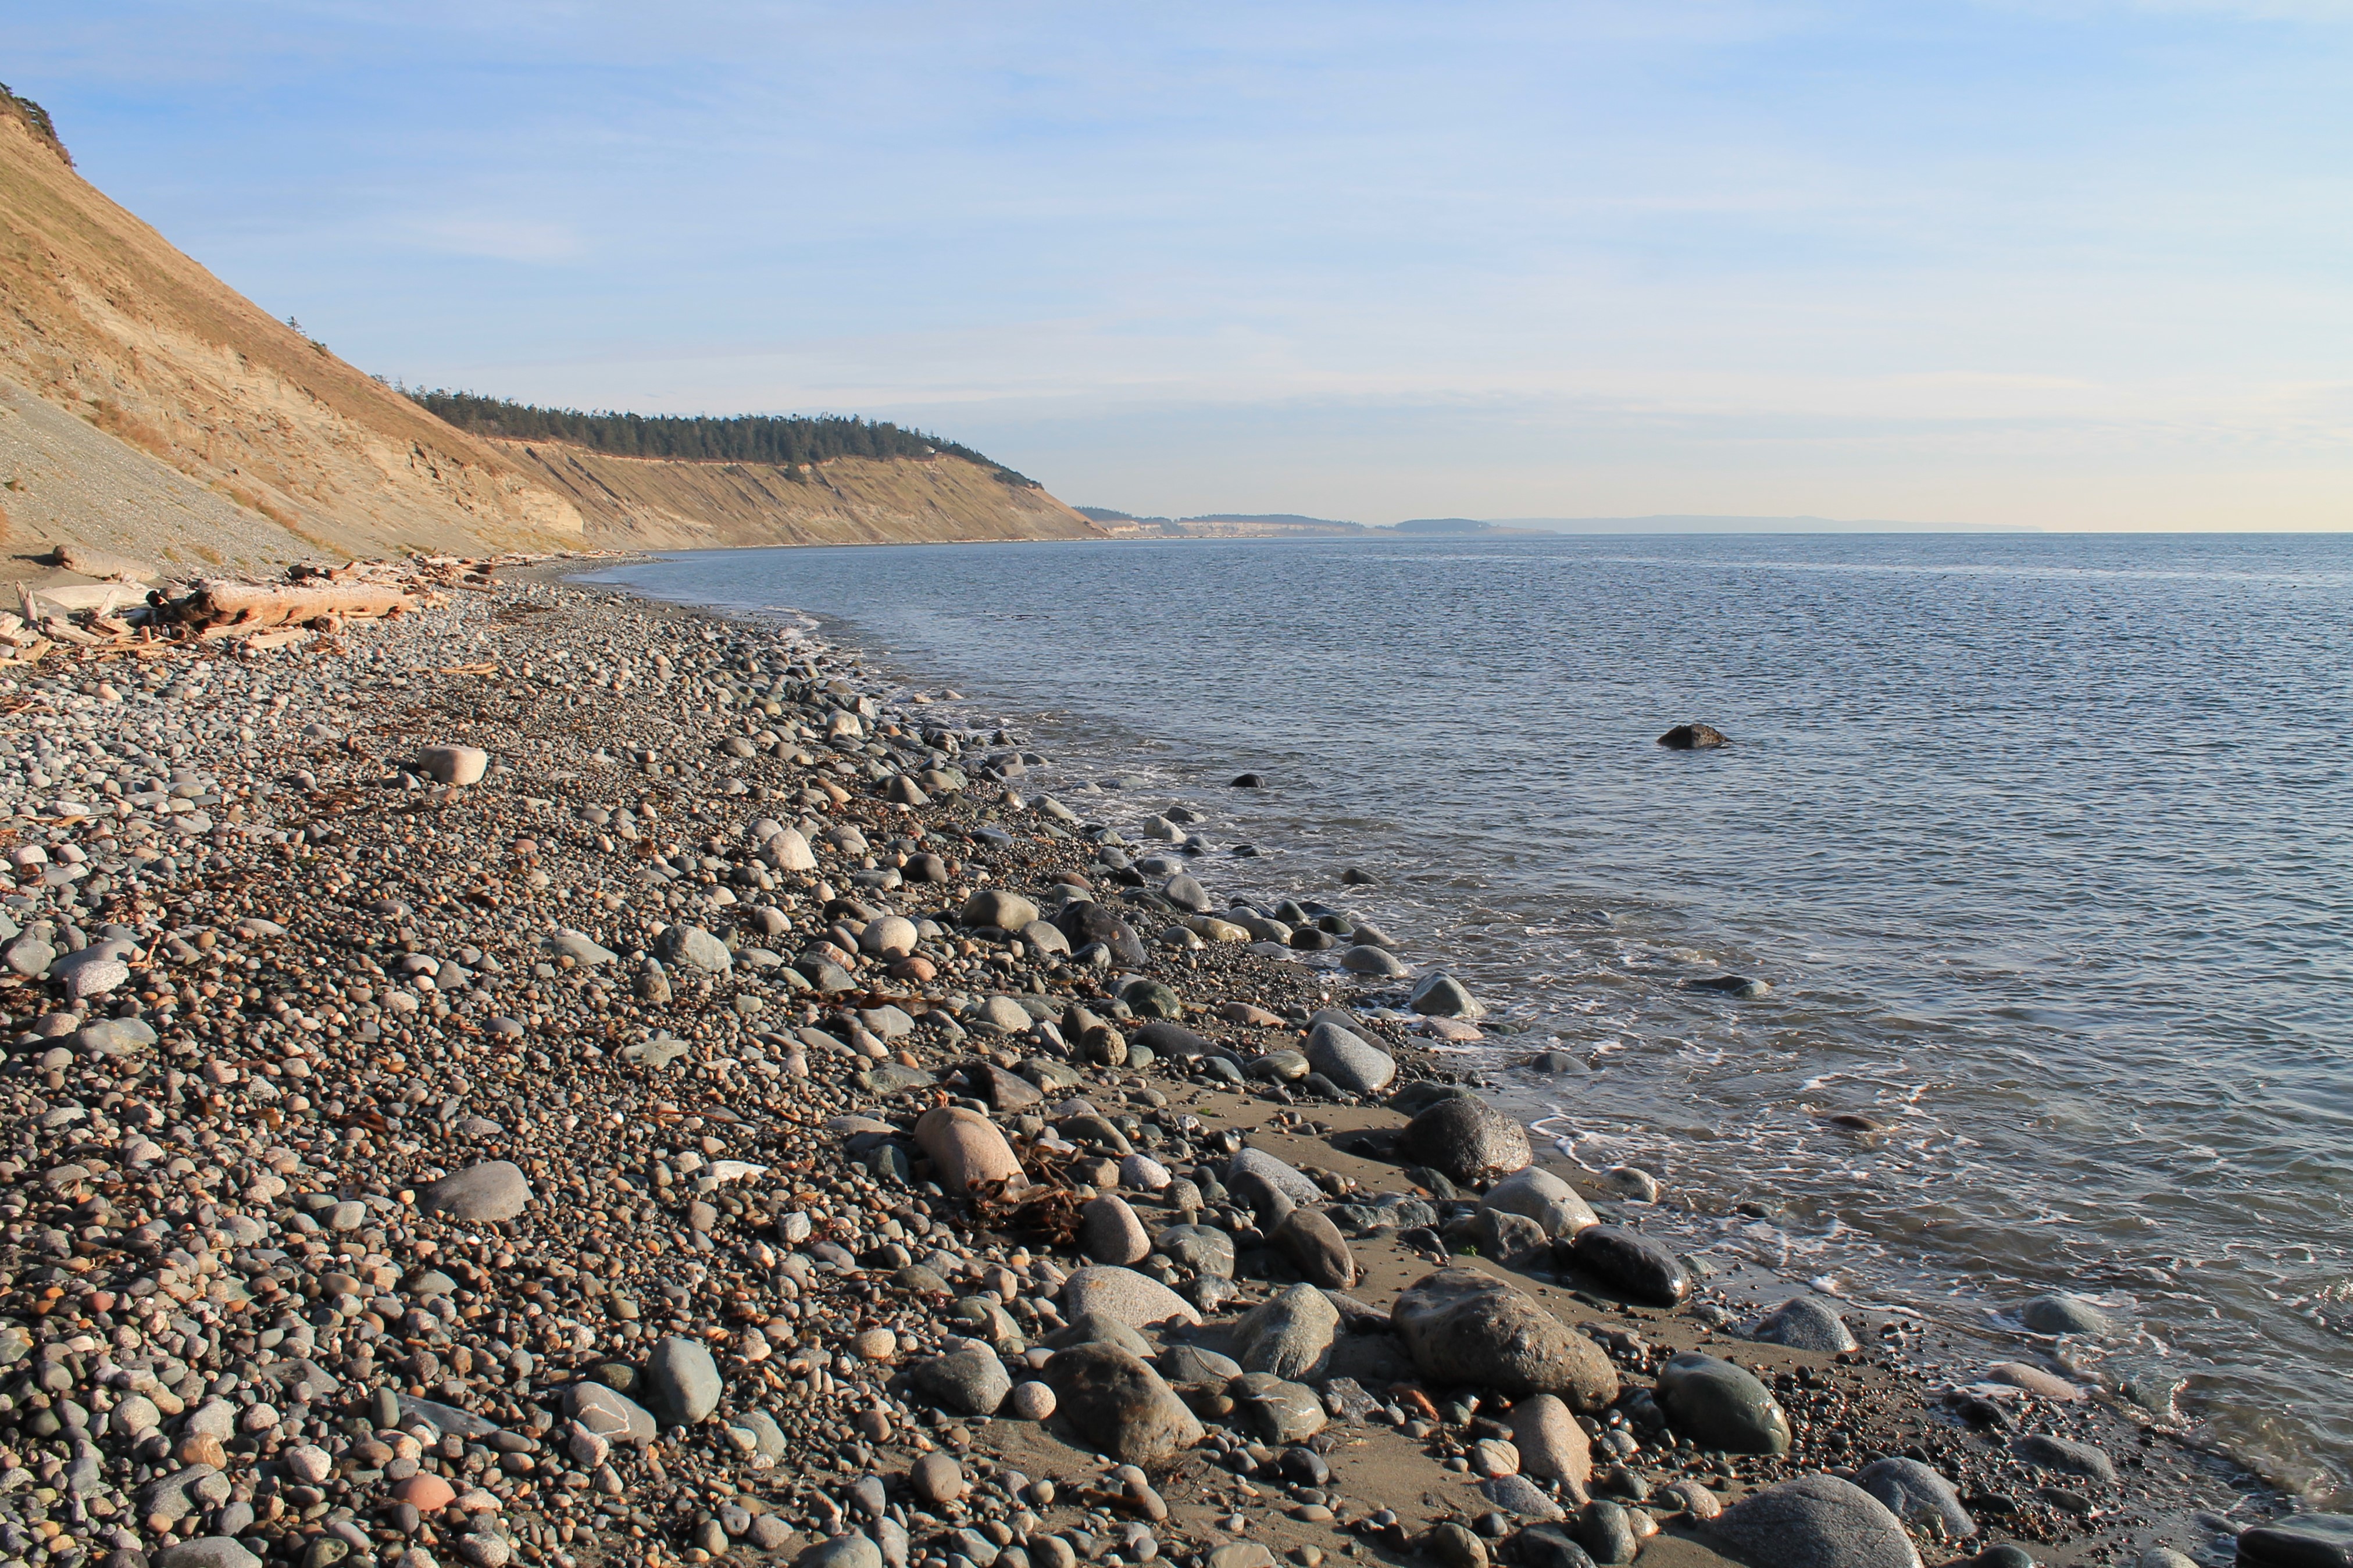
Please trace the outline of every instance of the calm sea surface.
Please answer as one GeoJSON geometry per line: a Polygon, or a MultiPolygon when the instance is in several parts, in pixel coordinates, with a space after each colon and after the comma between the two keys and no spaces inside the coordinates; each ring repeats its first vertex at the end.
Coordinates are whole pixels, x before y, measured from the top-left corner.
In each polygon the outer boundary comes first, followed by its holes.
{"type": "Polygon", "coordinates": [[[2056,1285],[2104,1302],[2122,1330],[2085,1356],[2143,1390],[2168,1388],[2215,1440],[2288,1483],[2329,1493],[2353,1475],[2353,556],[2346,537],[1811,537],[1431,542],[1210,542],[711,552],[603,574],[648,594],[739,611],[805,610],[915,681],[956,686],[981,713],[1016,722],[1055,761],[1037,788],[1127,781],[1071,804],[1124,828],[1176,799],[1208,812],[1212,891],[1314,896],[1369,914],[1501,1006],[1512,1058],[1556,1042],[1597,1069],[1567,1079],[1504,1072],[1525,1113],[1587,1164],[1643,1163],[1699,1205],[1683,1236],[1872,1301],[1906,1305],[2010,1345],[2000,1313],[2056,1285]],[[1736,739],[1715,753],[1667,753],[1652,738],[1697,719],[1736,739]],[[1726,970],[1770,981],[1769,997],[1738,1002],[1682,985],[1726,970]],[[1823,1120],[1849,1110],[1888,1124],[1864,1140],[1823,1120]],[[1259,794],[1222,787],[1245,768],[1269,776],[1259,794]],[[1339,888],[1348,865],[1374,871],[1378,888],[1339,888]]]}

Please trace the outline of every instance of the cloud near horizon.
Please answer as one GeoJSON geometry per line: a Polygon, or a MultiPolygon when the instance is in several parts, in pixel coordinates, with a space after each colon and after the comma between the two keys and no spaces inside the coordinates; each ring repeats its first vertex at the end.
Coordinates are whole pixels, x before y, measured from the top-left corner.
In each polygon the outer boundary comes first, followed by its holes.
{"type": "Polygon", "coordinates": [[[20,27],[11,84],[51,107],[85,174],[230,282],[378,374],[551,403],[661,412],[857,412],[932,426],[1040,479],[1067,500],[1159,514],[1282,510],[1356,517],[1808,513],[2065,527],[2348,527],[2352,518],[2348,70],[2353,5],[1633,4],[1124,7],[676,4],[659,12],[594,0],[496,7],[268,0],[227,13],[132,0],[39,16],[20,27]]]}

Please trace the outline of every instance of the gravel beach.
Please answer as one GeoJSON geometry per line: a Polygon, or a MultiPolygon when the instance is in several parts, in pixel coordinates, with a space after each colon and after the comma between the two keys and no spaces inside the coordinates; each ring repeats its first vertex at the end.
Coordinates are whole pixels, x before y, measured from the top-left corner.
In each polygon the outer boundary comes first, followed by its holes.
{"type": "Polygon", "coordinates": [[[2285,1505],[2073,1367],[2068,1343],[2105,1326],[2068,1297],[2030,1302],[2014,1359],[1955,1367],[1916,1323],[1760,1279],[1716,1277],[1645,1235],[1644,1215],[1683,1197],[1644,1173],[1557,1169],[1430,1044],[1478,1038],[1481,1000],[1358,917],[1335,864],[1329,904],[1244,900],[1179,804],[1072,788],[1024,740],[802,634],[585,590],[544,571],[303,649],[47,659],[0,679],[0,806],[15,893],[0,900],[9,1143],[0,1157],[0,1561],[132,1568],[794,1561],[837,1568],[1261,1568],[1356,1561],[1874,1568],[1953,1562],[2344,1563],[2353,1535],[2285,1505]]]}

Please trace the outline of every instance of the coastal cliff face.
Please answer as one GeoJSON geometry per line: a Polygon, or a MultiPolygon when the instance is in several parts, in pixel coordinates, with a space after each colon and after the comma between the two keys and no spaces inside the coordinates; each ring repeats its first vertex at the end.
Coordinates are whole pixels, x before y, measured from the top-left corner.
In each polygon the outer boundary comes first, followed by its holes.
{"type": "Polygon", "coordinates": [[[56,147],[17,117],[0,117],[0,466],[5,555],[20,559],[71,541],[193,569],[325,555],[382,556],[406,549],[468,552],[577,547],[584,533],[578,511],[480,442],[448,426],[243,298],[80,177],[56,147]]]}
{"type": "Polygon", "coordinates": [[[979,464],[944,454],[926,458],[838,458],[806,466],[624,458],[557,442],[491,440],[502,458],[574,506],[586,521],[587,543],[608,548],[675,548],[1104,538],[1103,531],[1042,489],[1008,482],[979,464]]]}

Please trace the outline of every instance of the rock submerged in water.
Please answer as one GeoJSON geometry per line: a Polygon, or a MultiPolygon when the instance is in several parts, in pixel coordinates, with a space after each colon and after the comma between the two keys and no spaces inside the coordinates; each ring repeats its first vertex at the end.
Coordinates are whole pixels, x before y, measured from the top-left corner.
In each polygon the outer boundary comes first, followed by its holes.
{"type": "Polygon", "coordinates": [[[1683,751],[1720,748],[1730,743],[1728,737],[1711,726],[1702,723],[1689,723],[1676,726],[1657,738],[1657,745],[1670,750],[1683,751]]]}
{"type": "Polygon", "coordinates": [[[1728,973],[1683,982],[1685,990],[1712,992],[1740,999],[1756,999],[1769,995],[1772,988],[1767,982],[1749,977],[1728,973]]]}
{"type": "Polygon", "coordinates": [[[2055,1292],[2030,1300],[2020,1308],[2020,1321],[2031,1332],[2054,1336],[2071,1334],[2098,1336],[2112,1332],[2114,1324],[2107,1315],[2078,1296],[2063,1292],[2055,1292]]]}

